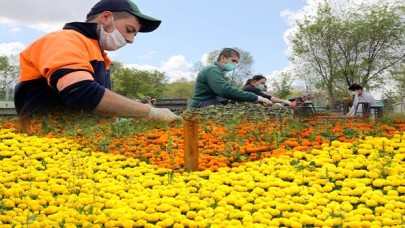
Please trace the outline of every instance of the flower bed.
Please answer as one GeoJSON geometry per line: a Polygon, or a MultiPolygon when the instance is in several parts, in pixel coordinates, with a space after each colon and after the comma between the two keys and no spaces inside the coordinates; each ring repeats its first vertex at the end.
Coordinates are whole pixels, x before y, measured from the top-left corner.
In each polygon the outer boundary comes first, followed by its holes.
{"type": "Polygon", "coordinates": [[[67,116],[33,120],[31,135],[19,134],[17,125],[13,121],[3,122],[0,137],[0,226],[59,227],[235,227],[271,226],[304,227],[334,226],[339,227],[404,226],[405,219],[405,123],[401,121],[386,123],[372,123],[360,121],[337,121],[323,120],[300,122],[288,118],[275,121],[255,121],[233,120],[217,122],[208,121],[200,123],[200,164],[198,172],[186,172],[182,169],[184,148],[181,123],[152,123],[143,121],[123,120],[116,121],[94,118],[77,119],[71,122],[67,116]]]}

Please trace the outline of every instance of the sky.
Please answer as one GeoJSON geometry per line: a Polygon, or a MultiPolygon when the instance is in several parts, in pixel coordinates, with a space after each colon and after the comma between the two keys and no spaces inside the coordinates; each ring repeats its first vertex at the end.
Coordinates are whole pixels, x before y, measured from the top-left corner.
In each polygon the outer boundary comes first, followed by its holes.
{"type": "MultiPolygon", "coordinates": [[[[184,78],[192,80],[196,76],[192,72],[192,65],[199,61],[205,62],[208,53],[227,47],[236,47],[250,53],[254,59],[253,74],[270,75],[277,71],[281,71],[289,65],[287,52],[288,46],[285,40],[285,34],[291,27],[291,20],[301,13],[304,7],[311,4],[312,0],[190,0],[134,0],[142,13],[162,20],[161,26],[152,33],[139,33],[135,38],[134,43],[126,46],[117,51],[108,53],[112,60],[120,61],[126,65],[144,70],[151,70],[155,69],[165,72],[170,81],[184,78]]],[[[0,0],[0,55],[17,54],[31,43],[45,34],[62,28],[65,23],[75,21],[84,21],[86,15],[97,0],[35,0],[23,1],[7,0],[0,0]]]]}
{"type": "MultiPolygon", "coordinates": [[[[254,60],[252,75],[259,74],[265,75],[269,81],[276,79],[281,72],[287,72],[293,68],[288,60],[290,47],[287,36],[294,32],[294,21],[302,19],[306,15],[313,14],[320,0],[133,0],[138,6],[142,13],[159,19],[163,21],[158,29],[150,33],[138,33],[133,43],[126,46],[114,52],[109,52],[109,56],[113,60],[121,62],[127,67],[133,67],[140,70],[158,70],[165,73],[170,82],[184,78],[188,80],[195,80],[196,74],[193,70],[193,65],[200,61],[207,65],[206,58],[210,52],[227,47],[236,47],[250,53],[254,60]]],[[[22,2],[13,0],[0,0],[0,55],[17,54],[34,41],[47,33],[61,29],[65,23],[75,21],[84,21],[85,17],[92,7],[99,0],[26,0],[22,2]]],[[[394,2],[399,0],[329,0],[332,7],[340,5],[349,6],[362,3],[394,2]]],[[[303,82],[297,78],[292,86],[304,88],[303,82]]]]}

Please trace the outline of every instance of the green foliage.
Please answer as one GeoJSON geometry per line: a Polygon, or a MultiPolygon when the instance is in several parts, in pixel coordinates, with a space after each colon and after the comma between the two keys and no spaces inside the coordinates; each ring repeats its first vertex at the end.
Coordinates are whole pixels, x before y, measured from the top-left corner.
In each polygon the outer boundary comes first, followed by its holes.
{"type": "Polygon", "coordinates": [[[123,63],[117,61],[113,61],[110,65],[109,70],[110,70],[110,74],[112,75],[117,71],[115,70],[121,69],[125,68],[124,67],[123,63]]]}
{"type": "MultiPolygon", "coordinates": [[[[279,119],[291,116],[291,110],[283,106],[265,106],[260,104],[245,102],[233,102],[227,105],[218,105],[210,106],[203,108],[197,108],[188,111],[198,115],[204,121],[212,121],[221,120],[221,123],[229,129],[231,129],[235,126],[238,126],[242,120],[257,121],[264,121],[270,119],[279,119]]],[[[183,112],[183,118],[187,118],[184,114],[183,112]]]]}
{"type": "Polygon", "coordinates": [[[337,49],[335,43],[336,36],[339,32],[338,20],[331,15],[331,7],[327,4],[320,4],[316,16],[308,16],[301,22],[296,23],[299,29],[292,39],[293,47],[293,51],[292,62],[299,62],[308,68],[305,76],[310,77],[314,77],[314,82],[317,88],[327,90],[332,100],[333,98],[333,89],[334,83],[338,74],[336,74],[336,66],[333,64],[336,60],[337,55],[336,53],[337,49]]]}
{"type": "Polygon", "coordinates": [[[392,72],[392,78],[395,83],[396,90],[394,91],[396,92],[395,95],[397,95],[399,99],[399,97],[405,96],[405,65],[402,65],[402,66],[392,72]]]}
{"type": "Polygon", "coordinates": [[[401,63],[405,56],[400,50],[404,50],[405,39],[403,35],[405,30],[405,23],[403,23],[403,2],[393,6],[386,3],[354,5],[351,3],[334,8],[326,1],[318,5],[317,12],[314,16],[308,15],[301,21],[297,22],[298,31],[289,38],[293,43],[291,61],[305,70],[296,70],[305,80],[314,83],[318,89],[325,89],[328,93],[332,105],[336,95],[343,92],[353,82],[359,83],[368,89],[383,87],[388,76],[388,71],[401,63]]]}
{"type": "Polygon", "coordinates": [[[193,81],[187,81],[185,78],[178,80],[167,84],[166,87],[165,91],[163,93],[163,97],[166,98],[178,98],[189,99],[192,97],[194,90],[195,82],[193,81]]]}
{"type": "Polygon", "coordinates": [[[398,90],[400,91],[394,91],[396,90],[387,89],[389,90],[384,90],[381,98],[384,102],[384,109],[387,110],[393,110],[393,104],[399,101],[401,101],[401,93],[405,95],[404,91],[398,90]]]}
{"type": "Polygon", "coordinates": [[[164,73],[157,71],[150,72],[148,71],[143,71],[125,67],[120,63],[113,62],[111,69],[111,76],[112,90],[117,93],[130,98],[138,98],[143,99],[146,95],[155,98],[161,98],[165,89],[165,83],[168,81],[164,73]]]}
{"type": "Polygon", "coordinates": [[[290,74],[286,73],[280,73],[275,79],[271,80],[271,83],[270,83],[275,93],[272,95],[278,98],[284,99],[288,97],[291,93],[292,95],[292,79],[290,74]]]}
{"type": "Polygon", "coordinates": [[[157,71],[151,72],[122,67],[123,66],[116,65],[112,72],[111,78],[112,84],[112,90],[124,96],[131,98],[142,98],[145,96],[149,96],[155,98],[161,98],[165,89],[165,84],[167,80],[165,74],[161,72],[157,71]]]}
{"type": "Polygon", "coordinates": [[[12,92],[14,83],[18,81],[17,80],[19,76],[19,66],[16,62],[17,56],[0,56],[0,99],[3,100],[10,100],[12,96],[12,92]]]}
{"type": "Polygon", "coordinates": [[[386,178],[389,176],[389,173],[391,169],[394,155],[394,153],[387,152],[386,150],[386,146],[383,141],[383,146],[382,150],[378,150],[378,154],[373,157],[373,159],[376,163],[376,168],[378,168],[380,172],[381,177],[385,179],[386,178]]]}
{"type": "Polygon", "coordinates": [[[167,173],[168,183],[169,184],[171,184],[173,182],[174,178],[174,172],[176,171],[172,170],[167,170],[166,175],[167,173]]]}
{"type": "MultiPolygon", "coordinates": [[[[353,41],[351,41],[352,47],[342,48],[342,53],[346,55],[352,55],[352,58],[345,57],[344,61],[350,61],[350,67],[345,76],[347,83],[354,81],[361,83],[367,88],[378,88],[385,81],[386,77],[384,73],[387,69],[392,68],[404,58],[404,54],[397,51],[404,49],[405,40],[403,34],[405,30],[405,26],[402,18],[402,12],[399,7],[390,6],[387,4],[374,4],[369,6],[363,5],[361,13],[356,12],[348,15],[352,22],[347,30],[353,41]],[[350,76],[350,71],[356,73],[350,76]],[[360,59],[356,63],[354,58],[360,59]]],[[[344,47],[348,46],[346,42],[342,42],[341,46],[345,45],[344,47]]]]}

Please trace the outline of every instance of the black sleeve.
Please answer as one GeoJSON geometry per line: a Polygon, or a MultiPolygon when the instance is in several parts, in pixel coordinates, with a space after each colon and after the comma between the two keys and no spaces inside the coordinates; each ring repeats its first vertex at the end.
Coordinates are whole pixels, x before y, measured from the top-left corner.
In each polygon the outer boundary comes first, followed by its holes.
{"type": "Polygon", "coordinates": [[[80,108],[89,110],[93,110],[97,107],[103,96],[105,92],[105,88],[94,81],[90,80],[85,80],[73,84],[60,91],[59,94],[62,99],[68,107],[76,108],[80,108]]]}
{"type": "Polygon", "coordinates": [[[245,91],[251,92],[259,96],[261,96],[268,99],[271,99],[271,96],[262,92],[259,88],[255,88],[257,87],[250,85],[246,85],[241,89],[245,91]]]}

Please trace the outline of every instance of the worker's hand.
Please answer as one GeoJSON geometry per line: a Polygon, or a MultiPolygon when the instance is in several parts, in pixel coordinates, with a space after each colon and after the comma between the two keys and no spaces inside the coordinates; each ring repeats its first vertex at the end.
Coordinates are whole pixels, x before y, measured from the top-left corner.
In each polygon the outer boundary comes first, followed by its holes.
{"type": "Polygon", "coordinates": [[[284,100],[283,102],[284,104],[289,106],[293,106],[292,102],[288,101],[289,100],[284,100]]]}
{"type": "Polygon", "coordinates": [[[266,105],[272,105],[273,103],[268,99],[261,96],[258,96],[258,97],[257,101],[262,103],[266,105]]]}
{"type": "Polygon", "coordinates": [[[159,120],[168,121],[183,120],[183,118],[182,117],[175,114],[168,109],[166,108],[157,108],[151,107],[151,109],[149,113],[149,118],[159,120]]]}

